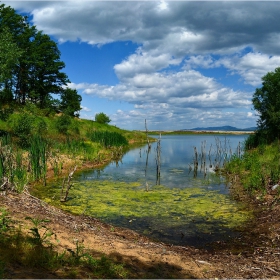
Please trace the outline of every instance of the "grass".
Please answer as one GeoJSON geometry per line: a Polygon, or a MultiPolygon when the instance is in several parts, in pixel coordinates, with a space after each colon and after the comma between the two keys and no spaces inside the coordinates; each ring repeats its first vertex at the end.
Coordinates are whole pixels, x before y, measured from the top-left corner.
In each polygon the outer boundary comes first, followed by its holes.
{"type": "MultiPolygon", "coordinates": [[[[48,169],[53,169],[54,176],[61,176],[65,158],[76,163],[90,162],[94,164],[98,164],[121,156],[124,151],[123,146],[128,146],[130,142],[146,142],[146,135],[142,133],[126,131],[107,124],[102,125],[93,121],[57,115],[39,109],[32,103],[25,106],[16,108],[0,116],[0,179],[1,193],[7,189],[19,192],[23,191],[27,184],[42,181],[46,186],[46,176],[48,169]],[[98,139],[93,137],[98,135],[98,139]]],[[[46,220],[27,218],[32,224],[27,234],[20,227],[16,228],[15,223],[4,208],[0,208],[0,278],[7,278],[7,271],[16,264],[24,270],[49,271],[53,273],[58,270],[64,270],[62,278],[126,278],[128,274],[122,263],[104,255],[95,256],[96,252],[86,249],[82,243],[76,243],[75,251],[59,251],[50,240],[55,234],[49,231],[46,220]]]]}
{"type": "Polygon", "coordinates": [[[101,144],[107,147],[118,146],[116,147],[123,146],[127,146],[128,144],[128,142],[126,138],[121,134],[117,132],[99,131],[93,130],[95,131],[89,131],[87,135],[89,139],[93,142],[96,142],[101,144]]]}
{"type": "Polygon", "coordinates": [[[22,191],[28,182],[42,180],[46,185],[46,178],[47,168],[52,168],[55,175],[60,177],[63,166],[63,162],[62,158],[66,157],[73,161],[73,164],[88,162],[95,164],[101,164],[111,159],[115,159],[121,156],[125,150],[123,147],[128,147],[130,142],[144,142],[146,138],[145,134],[123,130],[107,124],[100,124],[94,121],[72,118],[68,116],[51,114],[47,116],[45,111],[38,108],[33,104],[28,104],[23,107],[18,107],[15,111],[11,110],[10,114],[5,114],[5,118],[0,116],[0,149],[0,183],[3,183],[4,178],[14,185],[17,191],[22,191]]]}
{"type": "Polygon", "coordinates": [[[280,181],[280,146],[278,141],[268,145],[260,145],[256,148],[251,150],[247,150],[241,158],[233,157],[230,162],[226,163],[225,170],[230,176],[238,176],[242,185],[243,185],[245,189],[251,193],[256,194],[260,193],[264,194],[271,189],[272,186],[278,184],[280,181]]]}
{"type": "Polygon", "coordinates": [[[96,252],[86,249],[83,243],[75,240],[75,250],[67,250],[60,252],[50,239],[54,234],[46,227],[49,220],[29,217],[25,218],[31,222],[28,235],[20,228],[15,228],[15,222],[9,218],[8,213],[4,208],[0,208],[0,278],[7,278],[7,271],[17,263],[17,270],[28,271],[31,267],[33,271],[40,272],[42,277],[46,271],[54,275],[56,270],[64,271],[58,278],[83,278],[86,276],[84,272],[87,272],[87,278],[107,278],[111,279],[120,278],[127,278],[129,271],[125,269],[123,264],[113,260],[101,253],[96,257],[96,252]]]}

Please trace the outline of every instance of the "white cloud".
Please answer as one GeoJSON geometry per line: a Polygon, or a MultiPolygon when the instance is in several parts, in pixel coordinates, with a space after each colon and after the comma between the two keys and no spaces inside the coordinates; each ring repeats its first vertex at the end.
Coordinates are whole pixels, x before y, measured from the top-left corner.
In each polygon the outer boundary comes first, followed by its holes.
{"type": "Polygon", "coordinates": [[[132,77],[137,74],[142,73],[152,73],[167,67],[170,65],[178,65],[181,61],[181,59],[174,59],[171,54],[165,53],[158,53],[154,55],[153,52],[149,53],[142,51],[142,48],[139,48],[136,54],[129,56],[129,58],[114,66],[117,76],[121,79],[128,77],[132,77]]]}
{"type": "Polygon", "coordinates": [[[165,109],[174,111],[179,108],[227,108],[250,107],[251,103],[249,94],[241,91],[233,91],[232,89],[224,87],[217,83],[214,79],[203,76],[199,72],[192,70],[186,70],[176,73],[166,73],[140,74],[126,80],[126,84],[121,84],[114,86],[100,86],[96,84],[70,84],[71,87],[82,89],[83,93],[113,100],[122,100],[134,104],[136,109],[140,109],[152,107],[154,109],[155,105],[161,111],[165,109]]]}
{"type": "Polygon", "coordinates": [[[280,30],[279,26],[280,2],[250,2],[228,1],[218,2],[172,1],[58,1],[14,1],[9,3],[18,9],[32,14],[34,23],[38,29],[56,37],[60,42],[71,41],[80,41],[95,45],[99,45],[119,41],[131,41],[139,44],[138,50],[113,67],[120,83],[114,86],[92,84],[87,82],[69,85],[88,95],[93,95],[112,100],[121,100],[134,104],[134,110],[127,111],[119,110],[111,119],[129,124],[132,120],[140,123],[148,116],[156,123],[166,119],[166,123],[178,120],[191,124],[195,122],[195,118],[204,121],[221,123],[228,121],[233,125],[234,119],[239,120],[245,125],[247,120],[253,121],[254,116],[246,111],[250,109],[252,92],[233,89],[212,77],[206,77],[199,72],[200,68],[208,69],[224,67],[232,74],[238,74],[247,85],[260,86],[262,76],[280,66],[280,30]],[[251,53],[243,53],[246,47],[253,49],[251,53]]]}
{"type": "Polygon", "coordinates": [[[81,106],[82,110],[83,111],[88,112],[90,112],[93,111],[85,106],[81,106]]]}
{"type": "Polygon", "coordinates": [[[276,68],[280,66],[280,56],[271,56],[267,54],[263,54],[259,52],[255,53],[250,52],[242,56],[238,55],[231,57],[224,58],[219,61],[219,65],[220,64],[229,69],[232,73],[236,73],[240,75],[246,81],[244,82],[253,86],[257,86],[261,84],[261,79],[267,72],[272,71],[276,68]]]}

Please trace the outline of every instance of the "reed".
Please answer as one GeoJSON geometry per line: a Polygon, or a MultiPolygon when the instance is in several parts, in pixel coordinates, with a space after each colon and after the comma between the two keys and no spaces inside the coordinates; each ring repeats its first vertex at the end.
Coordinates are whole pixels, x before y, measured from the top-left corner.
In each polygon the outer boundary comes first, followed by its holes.
{"type": "Polygon", "coordinates": [[[102,131],[98,131],[94,130],[87,133],[87,137],[93,142],[96,142],[101,144],[105,146],[106,148],[114,146],[124,146],[128,145],[128,141],[127,140],[124,136],[117,132],[102,131]]]}
{"type": "Polygon", "coordinates": [[[213,171],[216,171],[224,167],[231,159],[236,157],[239,158],[243,155],[243,148],[241,143],[239,142],[238,146],[235,153],[233,153],[229,141],[226,137],[222,140],[218,137],[215,137],[215,145],[211,144],[208,153],[207,149],[206,141],[202,141],[201,146],[201,150],[200,154],[195,146],[194,148],[193,167],[194,173],[194,177],[198,176],[197,175],[198,168],[200,160],[200,172],[204,172],[204,177],[206,177],[208,168],[213,171]],[[207,153],[208,155],[208,162],[207,159],[207,153]]]}
{"type": "Polygon", "coordinates": [[[38,180],[42,178],[44,179],[44,183],[46,184],[47,161],[47,143],[45,139],[38,135],[34,135],[31,140],[30,151],[29,149],[30,164],[33,177],[33,179],[38,180]]]}
{"type": "Polygon", "coordinates": [[[13,170],[13,165],[14,159],[12,147],[9,144],[8,146],[5,137],[3,141],[3,139],[0,139],[0,179],[3,179],[5,176],[8,180],[12,176],[13,170]]]}
{"type": "Polygon", "coordinates": [[[24,160],[22,152],[18,151],[17,150],[15,158],[15,162],[12,177],[12,182],[14,185],[17,192],[22,192],[27,184],[28,182],[28,175],[27,168],[24,164],[23,160],[24,160]]]}

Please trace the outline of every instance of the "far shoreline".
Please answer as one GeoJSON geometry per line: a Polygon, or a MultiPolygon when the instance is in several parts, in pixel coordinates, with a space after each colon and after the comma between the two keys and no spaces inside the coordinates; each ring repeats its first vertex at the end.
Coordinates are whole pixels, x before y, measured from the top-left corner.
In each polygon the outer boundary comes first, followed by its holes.
{"type": "MultiPolygon", "coordinates": [[[[238,135],[247,134],[253,134],[256,132],[254,131],[232,131],[210,130],[168,130],[164,131],[160,130],[152,130],[147,132],[150,135],[179,135],[184,134],[182,135],[189,134],[229,134],[234,135],[234,134],[238,135]]],[[[139,130],[139,132],[146,132],[143,130],[139,130]]]]}

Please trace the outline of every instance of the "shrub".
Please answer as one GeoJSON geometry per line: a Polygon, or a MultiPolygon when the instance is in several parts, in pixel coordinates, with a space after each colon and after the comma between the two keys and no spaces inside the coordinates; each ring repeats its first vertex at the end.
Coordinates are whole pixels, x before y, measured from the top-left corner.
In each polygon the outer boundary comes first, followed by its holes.
{"type": "Polygon", "coordinates": [[[26,113],[22,113],[18,114],[14,114],[9,117],[8,123],[11,129],[13,134],[19,138],[19,145],[24,148],[28,147],[29,145],[29,140],[33,126],[34,121],[34,117],[26,113]]]}
{"type": "Polygon", "coordinates": [[[0,120],[7,121],[9,117],[13,112],[13,109],[11,108],[4,108],[0,109],[0,120]]]}
{"type": "Polygon", "coordinates": [[[95,121],[101,124],[109,124],[107,123],[111,122],[110,118],[105,114],[102,112],[95,115],[95,121]]]}
{"type": "Polygon", "coordinates": [[[61,133],[63,134],[67,134],[68,131],[70,127],[71,123],[71,117],[68,115],[63,115],[61,116],[56,120],[55,125],[56,129],[61,133]]]}
{"type": "Polygon", "coordinates": [[[260,145],[263,145],[268,143],[267,139],[267,135],[266,135],[265,131],[258,130],[253,134],[249,135],[245,142],[245,150],[249,150],[255,148],[260,145]]]}

